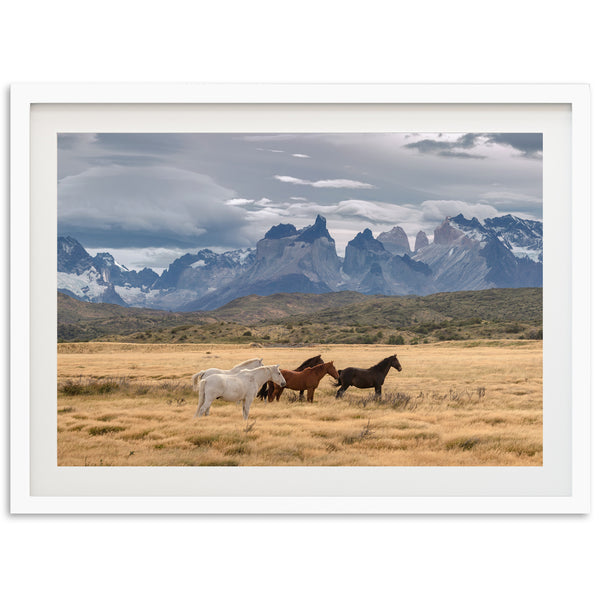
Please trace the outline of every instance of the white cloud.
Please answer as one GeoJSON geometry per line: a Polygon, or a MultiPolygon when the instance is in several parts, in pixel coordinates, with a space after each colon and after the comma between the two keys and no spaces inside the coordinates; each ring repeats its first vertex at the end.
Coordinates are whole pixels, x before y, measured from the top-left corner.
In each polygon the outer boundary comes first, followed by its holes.
{"type": "Polygon", "coordinates": [[[291,183],[297,185],[306,185],[318,188],[339,188],[362,189],[373,189],[376,187],[371,184],[348,179],[334,179],[313,181],[282,175],[275,175],[274,178],[285,183],[291,183]]]}
{"type": "Polygon", "coordinates": [[[293,157],[300,158],[310,158],[310,156],[305,154],[295,153],[297,154],[292,154],[293,157]]]}
{"type": "Polygon", "coordinates": [[[258,147],[257,146],[256,150],[266,152],[278,153],[282,153],[286,152],[283,150],[266,148],[258,147]]]}
{"type": "Polygon", "coordinates": [[[246,205],[254,203],[253,199],[238,198],[234,198],[225,201],[225,204],[233,206],[239,206],[246,205]]]}
{"type": "Polygon", "coordinates": [[[540,204],[542,203],[542,199],[538,197],[522,193],[507,191],[491,191],[480,194],[480,198],[486,200],[512,200],[520,202],[528,202],[540,204]]]}

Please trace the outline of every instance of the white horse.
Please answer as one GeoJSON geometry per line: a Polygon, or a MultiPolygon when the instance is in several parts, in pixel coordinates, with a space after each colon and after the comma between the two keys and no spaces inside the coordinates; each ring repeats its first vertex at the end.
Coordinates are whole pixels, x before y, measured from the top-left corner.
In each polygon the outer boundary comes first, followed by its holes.
{"type": "Polygon", "coordinates": [[[285,380],[280,371],[278,365],[270,365],[242,371],[235,374],[213,374],[200,381],[199,388],[199,403],[194,417],[207,416],[213,401],[217,398],[229,401],[243,401],[243,418],[247,421],[250,406],[258,391],[267,381],[272,381],[281,386],[285,386],[285,380]]]}
{"type": "Polygon", "coordinates": [[[263,365],[263,359],[259,358],[253,358],[242,362],[228,370],[218,369],[220,368],[211,368],[197,373],[192,376],[193,391],[198,391],[198,381],[205,378],[208,376],[215,374],[234,374],[239,372],[244,369],[252,369],[263,365]]]}

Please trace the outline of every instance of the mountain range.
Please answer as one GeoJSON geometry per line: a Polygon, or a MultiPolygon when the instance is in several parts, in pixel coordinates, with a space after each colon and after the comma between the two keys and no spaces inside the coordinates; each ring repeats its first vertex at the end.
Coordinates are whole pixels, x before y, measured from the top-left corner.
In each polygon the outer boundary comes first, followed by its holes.
{"type": "Polygon", "coordinates": [[[508,215],[483,220],[467,219],[460,214],[445,219],[435,230],[431,240],[424,231],[419,232],[412,250],[403,227],[397,226],[374,237],[370,229],[362,230],[347,244],[343,260],[337,254],[334,240],[328,231],[325,219],[319,214],[312,225],[298,230],[293,224],[284,223],[271,227],[253,249],[249,248],[219,253],[206,249],[179,257],[160,275],[148,268],[136,272],[117,263],[110,253],[99,253],[92,257],[78,241],[71,237],[59,237],[57,247],[57,290],[80,300],[176,311],[212,310],[242,296],[255,295],[264,296],[277,293],[319,293],[354,291],[369,295],[426,295],[441,292],[498,288],[541,287],[543,266],[543,230],[541,222],[508,215]]]}

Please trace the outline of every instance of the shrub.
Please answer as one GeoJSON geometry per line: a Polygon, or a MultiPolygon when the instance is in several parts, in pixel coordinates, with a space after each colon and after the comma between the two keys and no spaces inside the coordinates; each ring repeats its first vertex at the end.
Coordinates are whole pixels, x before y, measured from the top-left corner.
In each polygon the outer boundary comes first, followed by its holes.
{"type": "Polygon", "coordinates": [[[404,345],[405,341],[402,335],[398,334],[396,335],[391,335],[388,339],[387,344],[392,345],[404,345]]]}
{"type": "Polygon", "coordinates": [[[124,427],[111,425],[104,426],[97,426],[91,427],[88,431],[90,436],[105,435],[110,433],[114,433],[122,431],[125,429],[124,427]]]}
{"type": "Polygon", "coordinates": [[[447,330],[442,330],[436,333],[435,336],[439,341],[462,340],[464,337],[456,331],[452,329],[447,330]]]}
{"type": "Polygon", "coordinates": [[[536,330],[531,330],[527,335],[527,339],[538,340],[542,340],[543,338],[543,331],[542,329],[538,329],[536,330]]]}
{"type": "Polygon", "coordinates": [[[248,330],[246,331],[241,335],[246,336],[252,336],[252,332],[248,330]]]}

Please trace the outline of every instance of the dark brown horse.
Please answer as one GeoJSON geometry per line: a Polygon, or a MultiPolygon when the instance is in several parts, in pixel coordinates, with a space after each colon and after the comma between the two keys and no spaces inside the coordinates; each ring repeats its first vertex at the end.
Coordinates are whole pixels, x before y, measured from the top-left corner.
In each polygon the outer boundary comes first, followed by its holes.
{"type": "MultiPolygon", "coordinates": [[[[324,362],[320,355],[317,355],[306,360],[298,367],[292,370],[297,371],[302,371],[307,368],[315,366],[319,364],[323,364],[324,362]]],[[[268,381],[260,390],[257,395],[257,397],[266,400],[269,395],[273,396],[272,395],[272,384],[271,386],[268,381]]],[[[299,400],[303,400],[304,390],[300,390],[299,400]]]]}
{"type": "Polygon", "coordinates": [[[375,394],[381,395],[381,389],[390,368],[393,367],[399,371],[403,370],[395,354],[384,359],[377,364],[367,369],[350,367],[340,370],[337,386],[341,386],[336,394],[336,398],[341,397],[349,386],[354,386],[362,389],[369,388],[375,388],[375,394]]]}
{"type": "MultiPolygon", "coordinates": [[[[320,364],[300,371],[288,371],[280,368],[280,370],[286,382],[285,388],[295,390],[307,390],[307,398],[309,402],[313,402],[314,392],[322,378],[327,374],[337,380],[339,376],[339,374],[332,362],[320,364]]],[[[272,402],[274,397],[278,401],[284,388],[274,383],[273,386],[273,391],[269,390],[269,401],[272,402]]]]}

